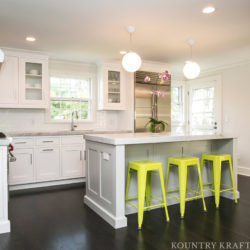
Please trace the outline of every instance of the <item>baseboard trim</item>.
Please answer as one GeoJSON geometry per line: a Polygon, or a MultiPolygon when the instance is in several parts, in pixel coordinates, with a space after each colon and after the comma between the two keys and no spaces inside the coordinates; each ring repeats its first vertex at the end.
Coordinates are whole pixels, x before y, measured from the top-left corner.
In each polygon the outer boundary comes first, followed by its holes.
{"type": "Polygon", "coordinates": [[[5,221],[0,221],[0,234],[7,233],[11,232],[10,231],[10,221],[8,220],[3,220],[5,221]]]}
{"type": "Polygon", "coordinates": [[[117,229],[125,227],[127,227],[127,218],[124,216],[120,217],[116,217],[111,214],[106,210],[102,207],[100,206],[94,201],[89,197],[86,194],[84,197],[84,203],[88,206],[100,216],[114,228],[117,229]]]}
{"type": "Polygon", "coordinates": [[[31,189],[47,187],[54,186],[64,185],[76,183],[82,183],[86,182],[86,178],[74,178],[76,179],[72,179],[62,180],[52,181],[36,183],[27,184],[17,185],[10,185],[9,188],[10,191],[20,190],[31,189]]]}
{"type": "Polygon", "coordinates": [[[240,175],[249,176],[250,178],[250,168],[248,167],[238,166],[238,174],[240,175]]]}

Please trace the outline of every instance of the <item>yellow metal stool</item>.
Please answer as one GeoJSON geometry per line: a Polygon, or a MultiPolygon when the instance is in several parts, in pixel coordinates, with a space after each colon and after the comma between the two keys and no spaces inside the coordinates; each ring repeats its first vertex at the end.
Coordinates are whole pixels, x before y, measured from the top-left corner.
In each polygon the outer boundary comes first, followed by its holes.
{"type": "Polygon", "coordinates": [[[236,204],[237,202],[233,174],[231,159],[231,155],[227,154],[213,153],[205,153],[207,154],[202,154],[201,163],[201,168],[203,167],[204,161],[210,161],[212,164],[212,182],[203,184],[203,186],[208,185],[212,185],[212,189],[208,188],[203,188],[205,189],[214,192],[215,199],[215,203],[217,208],[219,207],[220,195],[221,191],[222,192],[233,190],[234,197],[235,201],[236,204]],[[225,184],[221,184],[221,167],[223,162],[227,162],[229,163],[229,167],[231,179],[232,186],[227,185],[225,184]],[[226,187],[226,189],[221,189],[221,185],[222,186],[226,187]]]}
{"type": "Polygon", "coordinates": [[[179,183],[179,189],[175,189],[167,190],[167,195],[168,195],[179,200],[180,200],[180,213],[182,218],[184,217],[185,209],[185,202],[192,199],[197,198],[202,198],[204,211],[206,211],[206,207],[204,199],[202,181],[201,175],[199,158],[195,157],[185,156],[178,156],[176,157],[169,157],[168,159],[168,163],[166,175],[166,189],[167,187],[170,168],[171,167],[176,166],[178,167],[179,183]],[[201,192],[197,194],[197,190],[187,189],[187,167],[191,167],[192,166],[196,166],[197,168],[198,174],[198,178],[200,185],[201,192]],[[187,198],[186,197],[186,192],[187,190],[191,192],[195,193],[195,196],[187,198]],[[171,192],[177,192],[175,191],[179,191],[179,197],[172,195],[171,192]]]}
{"type": "Polygon", "coordinates": [[[128,162],[128,169],[126,186],[125,195],[125,203],[128,203],[138,209],[138,227],[140,230],[143,221],[143,217],[144,209],[149,209],[153,207],[164,206],[166,216],[166,220],[169,221],[168,211],[166,204],[166,196],[164,184],[164,179],[162,171],[162,163],[160,162],[148,160],[136,160],[128,162]],[[152,171],[159,171],[160,180],[162,191],[162,200],[158,198],[151,195],[151,175],[152,171]],[[137,193],[138,191],[137,197],[133,197],[127,198],[131,172],[133,171],[137,171],[137,193]],[[162,203],[150,206],[151,201],[151,197],[157,199],[162,203]],[[137,198],[138,202],[138,206],[128,201],[137,198]],[[146,193],[146,208],[144,205],[145,197],[146,193]]]}

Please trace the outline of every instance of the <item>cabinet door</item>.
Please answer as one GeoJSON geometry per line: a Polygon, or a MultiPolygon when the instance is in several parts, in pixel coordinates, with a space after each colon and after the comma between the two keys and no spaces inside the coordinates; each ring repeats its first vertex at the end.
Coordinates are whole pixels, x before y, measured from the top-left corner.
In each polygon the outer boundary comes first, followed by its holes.
{"type": "Polygon", "coordinates": [[[62,147],[61,153],[62,175],[64,177],[68,177],[66,178],[73,177],[71,178],[77,177],[81,177],[85,174],[83,170],[84,164],[84,157],[83,146],[81,145],[77,146],[66,146],[62,147]]]}
{"type": "Polygon", "coordinates": [[[99,93],[103,96],[99,97],[102,102],[99,106],[99,109],[108,110],[125,110],[126,95],[125,92],[125,79],[124,72],[121,67],[115,66],[110,66],[108,65],[104,67],[103,68],[100,74],[101,80],[100,78],[99,89],[99,93]]]}
{"type": "Polygon", "coordinates": [[[33,150],[31,149],[17,149],[13,152],[17,160],[14,162],[10,162],[9,167],[9,181],[10,185],[17,184],[21,184],[30,183],[34,181],[34,176],[33,157],[33,150]]]}
{"type": "Polygon", "coordinates": [[[59,148],[57,147],[49,147],[47,148],[38,148],[36,149],[35,158],[36,176],[36,180],[39,181],[46,181],[59,179],[60,175],[60,155],[59,148]]]}
{"type": "Polygon", "coordinates": [[[24,105],[26,104],[35,107],[45,107],[47,102],[48,88],[48,64],[47,60],[38,59],[34,59],[20,58],[20,69],[19,73],[20,85],[20,103],[24,105]]]}
{"type": "Polygon", "coordinates": [[[0,107],[1,105],[2,104],[17,104],[18,102],[18,57],[12,56],[7,56],[6,55],[5,60],[1,66],[0,71],[0,84],[1,88],[0,93],[0,107]]]}

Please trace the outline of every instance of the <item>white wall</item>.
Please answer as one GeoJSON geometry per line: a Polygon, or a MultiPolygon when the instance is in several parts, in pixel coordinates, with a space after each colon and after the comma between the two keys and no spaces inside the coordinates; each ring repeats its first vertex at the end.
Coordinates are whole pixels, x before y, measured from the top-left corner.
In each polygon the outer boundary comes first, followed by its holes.
{"type": "Polygon", "coordinates": [[[222,129],[223,133],[227,133],[232,134],[238,137],[238,158],[239,172],[246,175],[250,175],[250,108],[250,61],[246,62],[247,61],[240,63],[232,65],[229,67],[226,66],[215,69],[209,72],[209,70],[204,74],[201,75],[201,77],[205,77],[213,75],[220,75],[222,82],[222,129]]]}
{"type": "MultiPolygon", "coordinates": [[[[70,130],[70,123],[51,123],[46,116],[46,110],[36,109],[0,109],[0,131],[6,132],[13,131],[51,131],[70,130]]],[[[127,90],[128,111],[95,111],[95,115],[94,122],[90,123],[77,123],[79,130],[114,130],[118,129],[125,130],[133,130],[133,102],[130,100],[133,100],[133,78],[131,74],[128,74],[126,78],[127,90]]],[[[94,103],[96,103],[97,93],[96,85],[97,71],[95,64],[81,63],[63,61],[51,60],[49,64],[49,70],[51,75],[58,75],[63,74],[66,76],[79,76],[90,75],[93,77],[94,93],[94,103]]],[[[94,110],[96,110],[96,106],[93,106],[94,110]]]]}

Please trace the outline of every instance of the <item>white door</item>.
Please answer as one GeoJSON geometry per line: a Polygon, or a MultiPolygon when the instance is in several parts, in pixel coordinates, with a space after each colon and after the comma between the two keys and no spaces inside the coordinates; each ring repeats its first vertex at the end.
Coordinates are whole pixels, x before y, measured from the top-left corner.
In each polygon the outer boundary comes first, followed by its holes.
{"type": "Polygon", "coordinates": [[[17,184],[21,184],[30,183],[34,181],[34,176],[33,157],[33,150],[31,149],[17,149],[13,152],[17,160],[14,162],[10,162],[9,171],[9,181],[10,185],[17,184]]]}
{"type": "Polygon", "coordinates": [[[72,178],[79,177],[83,177],[84,158],[83,153],[83,146],[81,145],[77,146],[66,146],[62,148],[61,153],[62,175],[63,177],[72,178]]]}
{"type": "Polygon", "coordinates": [[[189,132],[193,134],[204,134],[202,133],[211,134],[217,134],[221,132],[221,82],[220,77],[214,77],[212,78],[207,78],[194,80],[189,82],[189,132]]]}
{"type": "Polygon", "coordinates": [[[3,104],[17,104],[18,102],[18,57],[12,56],[6,56],[4,62],[1,66],[0,71],[0,105],[3,104]]]}
{"type": "Polygon", "coordinates": [[[36,175],[36,180],[39,181],[43,181],[54,180],[59,179],[60,173],[60,155],[59,148],[55,147],[50,147],[46,148],[40,148],[36,149],[35,157],[36,175]]]}

